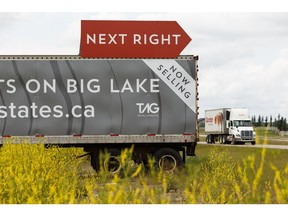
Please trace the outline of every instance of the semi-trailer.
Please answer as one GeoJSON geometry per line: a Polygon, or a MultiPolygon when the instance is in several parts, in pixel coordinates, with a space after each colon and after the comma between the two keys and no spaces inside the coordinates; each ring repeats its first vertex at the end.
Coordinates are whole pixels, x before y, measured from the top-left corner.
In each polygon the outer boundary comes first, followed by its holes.
{"type": "Polygon", "coordinates": [[[255,145],[255,131],[252,126],[252,122],[248,114],[248,109],[240,108],[222,108],[218,109],[205,110],[205,125],[206,143],[214,143],[218,141],[222,144],[229,144],[244,143],[249,142],[253,145],[255,145]]]}
{"type": "Polygon", "coordinates": [[[98,172],[103,164],[107,164],[103,168],[115,173],[121,169],[121,162],[118,157],[123,149],[134,147],[133,160],[138,163],[142,162],[147,164],[149,155],[154,157],[157,167],[170,171],[185,163],[186,156],[194,156],[198,139],[198,127],[197,123],[198,111],[198,56],[180,56],[174,59],[113,59],[83,58],[79,56],[16,56],[0,56],[0,145],[9,140],[16,144],[24,141],[32,144],[41,143],[51,146],[55,145],[63,147],[78,147],[82,148],[91,155],[91,165],[98,172]],[[99,155],[103,152],[109,153],[102,164],[99,155]]]}

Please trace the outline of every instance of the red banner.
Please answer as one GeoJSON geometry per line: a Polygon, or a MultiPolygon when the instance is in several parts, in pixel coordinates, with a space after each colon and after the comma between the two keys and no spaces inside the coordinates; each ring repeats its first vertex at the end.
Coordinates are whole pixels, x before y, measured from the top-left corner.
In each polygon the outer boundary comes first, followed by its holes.
{"type": "Polygon", "coordinates": [[[176,58],[181,52],[189,43],[192,40],[176,21],[108,21],[86,20],[81,20],[81,37],[80,56],[84,58],[176,58]]]}

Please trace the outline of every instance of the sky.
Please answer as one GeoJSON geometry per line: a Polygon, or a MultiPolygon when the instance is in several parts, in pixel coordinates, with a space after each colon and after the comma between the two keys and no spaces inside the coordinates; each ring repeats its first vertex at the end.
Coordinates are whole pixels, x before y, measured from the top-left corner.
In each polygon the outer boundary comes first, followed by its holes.
{"type": "Polygon", "coordinates": [[[18,13],[4,12],[0,13],[0,55],[35,54],[75,55],[79,54],[80,36],[80,21],[84,19],[105,20],[176,20],[187,33],[193,39],[181,54],[186,55],[199,55],[199,117],[204,117],[204,110],[224,107],[241,108],[248,108],[250,115],[260,115],[277,117],[278,114],[288,118],[288,98],[286,94],[288,90],[288,13],[274,12],[199,12],[195,11],[189,12],[121,12],[117,11],[109,12],[102,11],[100,12],[55,13],[50,12],[42,13],[30,13],[24,12],[18,13]]]}
{"type": "MultiPolygon", "coordinates": [[[[176,20],[189,35],[192,39],[189,45],[183,50],[182,54],[199,55],[199,95],[200,117],[204,116],[204,110],[222,107],[241,107],[248,108],[251,115],[263,115],[276,117],[279,113],[288,119],[288,98],[286,94],[288,90],[288,17],[287,8],[283,6],[286,0],[262,0],[261,4],[248,0],[235,1],[227,0],[176,0],[145,0],[145,4],[138,0],[111,0],[107,1],[85,0],[78,1],[70,0],[64,2],[60,0],[41,1],[25,0],[1,1],[0,16],[0,55],[15,54],[58,54],[77,55],[79,51],[80,29],[80,19],[159,20],[176,20]],[[76,12],[78,13],[63,13],[63,11],[76,12]],[[29,13],[31,12],[47,12],[45,13],[29,13]],[[56,14],[50,12],[61,12],[56,14]]],[[[189,206],[174,206],[167,211],[167,206],[156,205],[153,212],[166,209],[165,214],[170,215],[177,213],[182,209],[183,213],[189,211],[205,213],[215,213],[215,210],[221,211],[221,215],[230,215],[235,213],[235,206],[218,206],[214,209],[205,205],[189,206]]],[[[135,215],[136,211],[146,214],[149,209],[134,205],[128,207],[124,205],[125,215],[135,215]]],[[[256,209],[249,205],[239,205],[237,210],[242,216],[244,212],[250,213],[256,209]]],[[[275,207],[264,205],[261,214],[268,215],[275,214],[275,207]]],[[[67,213],[67,208],[60,210],[58,205],[49,206],[49,211],[67,213]]],[[[84,209],[81,207],[68,212],[72,215],[83,214],[84,209]]],[[[39,215],[38,211],[29,206],[29,215],[39,215]]],[[[22,213],[23,209],[12,207],[9,212],[22,213]]],[[[276,206],[279,213],[284,211],[280,207],[287,208],[283,206],[276,206]]],[[[114,212],[118,214],[124,209],[118,209],[114,212]]],[[[109,208],[109,213],[117,207],[109,208]]],[[[259,213],[259,206],[257,206],[257,213],[259,213]]]]}

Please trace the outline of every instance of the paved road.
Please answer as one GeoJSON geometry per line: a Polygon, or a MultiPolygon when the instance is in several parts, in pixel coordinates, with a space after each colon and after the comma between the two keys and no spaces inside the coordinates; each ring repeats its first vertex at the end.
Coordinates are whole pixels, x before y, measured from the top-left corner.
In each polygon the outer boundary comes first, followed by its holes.
{"type": "Polygon", "coordinates": [[[287,149],[288,151],[288,145],[277,145],[267,144],[265,145],[261,144],[251,145],[250,143],[243,145],[233,145],[229,144],[225,145],[221,144],[208,144],[205,142],[198,142],[198,144],[204,145],[219,146],[236,147],[246,147],[250,148],[248,147],[255,148],[264,148],[264,147],[272,149],[287,149]]]}

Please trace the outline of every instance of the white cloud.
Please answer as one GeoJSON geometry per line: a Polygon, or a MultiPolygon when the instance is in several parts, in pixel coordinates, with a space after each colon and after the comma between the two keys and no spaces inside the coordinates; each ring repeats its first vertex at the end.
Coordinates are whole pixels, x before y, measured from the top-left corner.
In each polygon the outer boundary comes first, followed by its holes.
{"type": "Polygon", "coordinates": [[[253,115],[276,115],[280,114],[287,117],[288,99],[286,95],[288,91],[288,39],[288,13],[118,13],[104,13],[30,13],[0,13],[0,50],[0,54],[66,54],[77,55],[79,51],[80,31],[80,19],[112,20],[176,20],[188,34],[192,37],[192,41],[181,54],[199,55],[199,76],[200,116],[204,115],[204,109],[223,107],[248,107],[253,115]]]}
{"type": "Polygon", "coordinates": [[[257,64],[240,60],[228,63],[222,66],[210,68],[205,71],[200,71],[200,105],[202,117],[204,114],[204,110],[207,109],[221,107],[242,107],[250,109],[251,114],[257,115],[261,114],[267,116],[271,115],[276,116],[279,112],[282,115],[287,116],[288,102],[287,94],[288,90],[287,74],[288,70],[288,62],[287,60],[288,54],[287,48],[280,51],[280,56],[276,59],[267,64],[257,64]]]}

